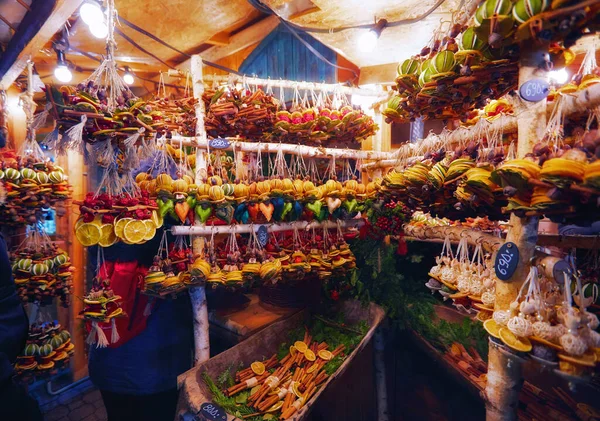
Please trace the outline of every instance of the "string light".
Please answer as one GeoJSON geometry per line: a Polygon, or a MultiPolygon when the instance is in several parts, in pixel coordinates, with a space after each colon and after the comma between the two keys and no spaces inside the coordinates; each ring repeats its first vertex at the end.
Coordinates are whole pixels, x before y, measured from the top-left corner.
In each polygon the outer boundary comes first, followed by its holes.
{"type": "Polygon", "coordinates": [[[57,66],[54,71],[54,75],[58,81],[64,83],[69,83],[72,79],[72,74],[67,65],[65,58],[64,52],[60,51],[56,51],[57,55],[57,66]]]}
{"type": "Polygon", "coordinates": [[[88,26],[90,30],[90,31],[94,37],[98,38],[99,39],[105,39],[108,35],[108,27],[104,21],[97,21],[88,26]]]}
{"type": "Polygon", "coordinates": [[[92,0],[88,0],[81,6],[80,11],[80,16],[85,23],[90,27],[98,22],[104,22],[104,15],[101,7],[99,3],[92,0]]]}
{"type": "Polygon", "coordinates": [[[372,52],[376,49],[378,42],[379,37],[380,37],[383,30],[387,25],[388,23],[386,19],[380,19],[375,26],[375,27],[366,32],[363,33],[358,40],[358,47],[359,51],[366,53],[372,52]]]}
{"type": "Polygon", "coordinates": [[[125,73],[123,78],[124,82],[128,85],[133,85],[135,81],[135,80],[134,76],[129,67],[125,67],[125,73]]]}

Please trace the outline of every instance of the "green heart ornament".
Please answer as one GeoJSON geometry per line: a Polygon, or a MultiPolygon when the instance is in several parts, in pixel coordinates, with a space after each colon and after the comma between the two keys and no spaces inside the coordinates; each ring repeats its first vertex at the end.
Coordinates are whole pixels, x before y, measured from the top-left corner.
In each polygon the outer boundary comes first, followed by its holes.
{"type": "Polygon", "coordinates": [[[323,203],[321,201],[317,200],[313,202],[311,202],[306,204],[306,208],[312,211],[316,218],[319,214],[320,215],[323,203]]]}
{"type": "Polygon", "coordinates": [[[293,206],[291,202],[286,202],[283,207],[283,209],[281,215],[280,220],[284,221],[286,217],[292,210],[293,206]]]}
{"type": "Polygon", "coordinates": [[[210,204],[204,203],[200,203],[195,209],[195,211],[202,223],[206,223],[206,222],[211,215],[212,213],[212,207],[210,204]]]}

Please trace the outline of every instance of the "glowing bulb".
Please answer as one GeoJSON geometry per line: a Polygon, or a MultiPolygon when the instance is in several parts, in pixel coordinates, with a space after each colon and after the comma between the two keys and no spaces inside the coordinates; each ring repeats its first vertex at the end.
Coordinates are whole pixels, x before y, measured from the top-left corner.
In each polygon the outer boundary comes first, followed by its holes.
{"type": "Polygon", "coordinates": [[[9,96],[7,100],[7,106],[10,113],[14,115],[19,114],[24,114],[22,104],[19,98],[14,96],[9,96]]]}
{"type": "Polygon", "coordinates": [[[90,31],[94,37],[101,39],[105,39],[108,35],[108,26],[103,22],[105,21],[96,21],[89,26],[90,31]]]}
{"type": "Polygon", "coordinates": [[[374,31],[370,30],[363,33],[358,40],[358,47],[360,52],[368,53],[374,51],[377,46],[378,40],[378,35],[374,31]]]}
{"type": "Polygon", "coordinates": [[[54,75],[58,81],[65,83],[71,82],[72,78],[72,74],[71,72],[66,65],[62,64],[57,66],[54,71],[54,75]]]}
{"type": "Polygon", "coordinates": [[[548,73],[548,77],[550,81],[554,81],[555,83],[560,85],[564,84],[568,81],[569,77],[569,75],[565,67],[561,69],[551,71],[548,73]]]}
{"type": "Polygon", "coordinates": [[[131,73],[127,72],[124,75],[123,79],[126,84],[131,85],[135,82],[134,77],[131,73]]]}
{"type": "Polygon", "coordinates": [[[82,5],[80,9],[80,15],[82,19],[87,25],[91,26],[95,24],[100,21],[101,23],[104,19],[104,15],[101,8],[99,4],[94,1],[90,2],[87,2],[82,5]]]}

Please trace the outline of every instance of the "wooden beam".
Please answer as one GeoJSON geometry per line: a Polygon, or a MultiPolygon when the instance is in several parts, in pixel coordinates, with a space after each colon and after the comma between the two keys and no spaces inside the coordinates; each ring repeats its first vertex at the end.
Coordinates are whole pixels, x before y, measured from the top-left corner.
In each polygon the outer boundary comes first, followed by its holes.
{"type": "Polygon", "coordinates": [[[219,32],[211,37],[210,39],[206,41],[206,44],[210,44],[216,46],[225,46],[229,44],[230,42],[230,36],[228,33],[224,32],[219,32]]]}
{"type": "Polygon", "coordinates": [[[374,84],[393,84],[397,75],[397,71],[398,63],[389,63],[387,64],[361,67],[360,70],[359,86],[374,84]]]}
{"type": "Polygon", "coordinates": [[[6,24],[12,32],[16,32],[16,28],[2,15],[0,13],[0,20],[6,24]]]}
{"type": "Polygon", "coordinates": [[[84,0],[57,0],[54,9],[48,18],[31,40],[25,45],[14,62],[10,66],[0,81],[0,87],[4,89],[9,87],[23,71],[26,67],[27,61],[49,41],[56,32],[58,32],[70,16],[76,11],[84,0]]]}
{"type": "MultiPolygon", "coordinates": [[[[222,58],[232,55],[265,38],[271,31],[277,27],[279,23],[279,19],[274,16],[270,16],[230,37],[228,44],[223,46],[214,46],[202,52],[202,59],[208,61],[215,62],[222,58]]],[[[184,69],[189,70],[191,61],[189,59],[177,66],[178,69],[184,69]]]]}

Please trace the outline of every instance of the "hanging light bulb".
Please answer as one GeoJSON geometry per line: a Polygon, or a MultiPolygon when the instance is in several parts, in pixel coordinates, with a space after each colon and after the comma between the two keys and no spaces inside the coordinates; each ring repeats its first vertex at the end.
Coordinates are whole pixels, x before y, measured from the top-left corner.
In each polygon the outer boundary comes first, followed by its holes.
{"type": "Polygon", "coordinates": [[[93,23],[89,26],[90,31],[94,37],[101,39],[105,39],[108,35],[108,27],[106,23],[102,20],[103,21],[97,21],[93,23]]]}
{"type": "Polygon", "coordinates": [[[125,73],[123,79],[127,85],[133,85],[135,81],[135,80],[134,76],[129,67],[125,67],[125,73]]]}
{"type": "Polygon", "coordinates": [[[375,27],[366,32],[363,33],[358,40],[358,45],[359,51],[366,53],[371,52],[375,50],[377,46],[378,40],[383,30],[387,25],[387,19],[381,19],[376,23],[375,27]]]}
{"type": "Polygon", "coordinates": [[[63,83],[67,83],[71,82],[72,78],[72,74],[67,65],[65,58],[64,52],[60,51],[57,51],[57,66],[54,71],[54,75],[58,81],[63,83]]]}
{"type": "Polygon", "coordinates": [[[96,1],[92,0],[88,0],[81,6],[80,11],[80,16],[85,23],[90,26],[100,21],[104,21],[104,15],[102,11],[101,6],[96,1]]]}

